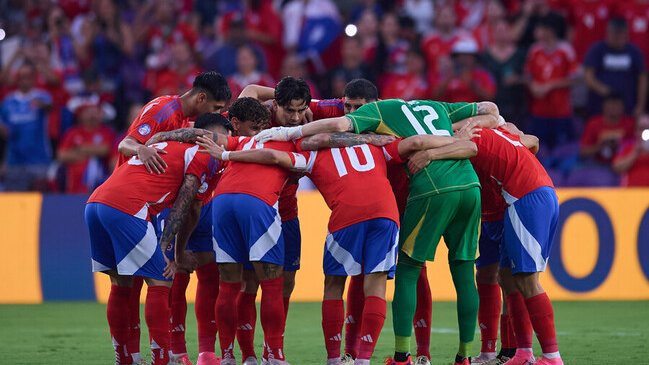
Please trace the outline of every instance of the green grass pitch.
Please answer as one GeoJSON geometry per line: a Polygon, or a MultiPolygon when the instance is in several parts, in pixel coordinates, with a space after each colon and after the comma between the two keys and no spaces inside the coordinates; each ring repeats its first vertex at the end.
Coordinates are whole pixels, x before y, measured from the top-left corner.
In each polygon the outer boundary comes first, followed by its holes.
{"type": "MultiPolygon", "coordinates": [[[[0,364],[112,364],[114,358],[108,333],[104,305],[85,302],[65,302],[37,305],[0,305],[0,364]]],[[[554,304],[560,350],[566,364],[574,365],[589,364],[649,364],[649,301],[633,302],[558,302],[554,304]]],[[[320,323],[320,303],[291,303],[285,339],[285,349],[288,361],[294,365],[307,364],[325,364],[325,353],[320,323]]],[[[433,310],[433,330],[431,342],[433,364],[451,364],[457,345],[455,303],[435,302],[433,310]]],[[[389,313],[372,363],[382,364],[384,358],[390,355],[393,348],[393,338],[391,318],[389,313]]],[[[187,339],[190,358],[195,361],[197,354],[197,344],[193,306],[189,306],[187,339]]],[[[256,343],[259,355],[261,351],[261,327],[258,323],[256,343]]],[[[146,353],[146,330],[142,331],[142,349],[146,353]]],[[[479,351],[479,335],[476,335],[475,352],[479,351]]]]}

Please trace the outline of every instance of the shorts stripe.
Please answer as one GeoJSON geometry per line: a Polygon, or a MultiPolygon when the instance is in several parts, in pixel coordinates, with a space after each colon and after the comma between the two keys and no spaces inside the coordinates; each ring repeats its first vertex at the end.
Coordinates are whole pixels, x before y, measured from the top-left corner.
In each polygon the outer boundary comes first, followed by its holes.
{"type": "Polygon", "coordinates": [[[91,259],[92,263],[92,271],[95,272],[101,272],[109,270],[111,270],[111,268],[93,259],[91,259]]]}
{"type": "Polygon", "coordinates": [[[282,232],[281,222],[281,218],[277,209],[277,202],[273,207],[276,213],[275,218],[273,222],[265,233],[259,237],[255,243],[250,247],[249,256],[250,261],[260,261],[271,249],[277,245],[280,236],[282,232]]]}
{"type": "Polygon", "coordinates": [[[158,246],[155,230],[151,222],[147,222],[147,229],[146,233],[133,249],[117,264],[117,271],[123,275],[132,275],[148,262],[153,256],[158,246]]]}
{"type": "Polygon", "coordinates": [[[395,265],[396,261],[398,244],[399,240],[399,233],[397,232],[394,242],[391,248],[389,253],[382,262],[381,262],[372,269],[371,272],[383,272],[388,271],[395,265]]]}
{"type": "Polygon", "coordinates": [[[514,206],[510,206],[507,210],[514,231],[520,242],[525,250],[534,261],[538,272],[544,271],[547,263],[543,257],[541,245],[539,243],[527,229],[521,220],[514,206]]]}
{"type": "Polygon", "coordinates": [[[215,253],[216,262],[221,263],[236,263],[236,260],[233,258],[222,249],[219,247],[218,243],[215,238],[212,238],[213,246],[215,253]]]}
{"type": "Polygon", "coordinates": [[[420,219],[415,227],[407,237],[402,245],[401,250],[405,252],[408,256],[412,256],[416,240],[423,225],[425,219],[428,212],[429,205],[429,201],[427,201],[425,210],[420,219]]]}
{"type": "Polygon", "coordinates": [[[326,239],[326,246],[327,250],[336,261],[344,267],[345,271],[348,275],[356,275],[361,274],[361,264],[355,261],[353,255],[348,251],[344,248],[340,246],[331,233],[328,233],[326,239]]]}

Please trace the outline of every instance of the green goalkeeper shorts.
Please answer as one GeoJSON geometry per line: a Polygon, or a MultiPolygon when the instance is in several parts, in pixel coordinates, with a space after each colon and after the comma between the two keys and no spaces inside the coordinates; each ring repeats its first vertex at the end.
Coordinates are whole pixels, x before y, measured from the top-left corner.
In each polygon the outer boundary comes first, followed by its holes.
{"type": "Polygon", "coordinates": [[[481,207],[480,190],[477,186],[465,190],[453,191],[408,201],[404,215],[401,221],[400,242],[400,249],[410,257],[421,262],[434,260],[436,249],[442,236],[449,250],[448,260],[475,260],[478,242],[481,214],[481,207]]]}

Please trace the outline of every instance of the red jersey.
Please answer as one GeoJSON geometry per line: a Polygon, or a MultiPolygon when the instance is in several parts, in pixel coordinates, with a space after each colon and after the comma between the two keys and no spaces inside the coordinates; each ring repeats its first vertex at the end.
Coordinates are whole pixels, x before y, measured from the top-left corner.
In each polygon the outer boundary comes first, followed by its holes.
{"type": "MultiPolygon", "coordinates": [[[[646,148],[639,155],[629,170],[622,176],[621,185],[628,187],[634,187],[649,186],[649,153],[646,148]]],[[[632,141],[634,142],[627,143],[622,146],[614,161],[628,156],[633,153],[634,149],[637,148],[637,141],[632,141]]]]}
{"type": "Polygon", "coordinates": [[[342,99],[326,99],[324,100],[312,100],[309,107],[313,114],[313,121],[327,118],[339,117],[344,115],[344,103],[342,99]]]}
{"type": "Polygon", "coordinates": [[[616,13],[627,20],[629,31],[629,41],[641,49],[645,59],[646,65],[649,66],[649,2],[628,0],[629,1],[618,1],[616,4],[616,13]]]}
{"type": "Polygon", "coordinates": [[[436,31],[434,31],[424,37],[421,42],[421,50],[423,54],[430,73],[431,72],[436,72],[438,67],[438,62],[440,58],[446,57],[450,57],[453,45],[461,39],[467,37],[471,37],[471,35],[464,31],[456,30],[451,35],[447,36],[442,35],[436,31]]]}
{"type": "MultiPolygon", "coordinates": [[[[273,207],[278,201],[281,192],[287,181],[289,175],[288,171],[278,166],[238,162],[234,161],[230,161],[219,182],[215,192],[215,196],[223,194],[247,194],[258,198],[273,207]]],[[[257,142],[251,137],[228,137],[228,144],[226,149],[229,151],[268,148],[288,152],[295,152],[295,146],[293,142],[285,142],[271,141],[264,143],[257,142]]]]}
{"type": "MultiPolygon", "coordinates": [[[[565,42],[559,42],[557,46],[551,50],[545,48],[538,44],[533,45],[530,49],[525,67],[527,72],[531,77],[532,81],[541,84],[545,84],[549,82],[572,77],[576,72],[579,66],[576,60],[574,52],[571,46],[565,42]]],[[[532,115],[539,117],[558,118],[568,117],[572,115],[571,94],[570,86],[565,88],[555,89],[549,92],[540,98],[532,96],[530,110],[532,115]]]]}
{"type": "Polygon", "coordinates": [[[409,194],[409,178],[405,166],[398,164],[388,164],[387,169],[387,176],[392,188],[396,201],[400,218],[404,214],[409,194]]]}
{"type": "MultiPolygon", "coordinates": [[[[156,133],[164,131],[169,131],[189,126],[188,121],[183,112],[180,97],[176,96],[161,96],[151,101],[143,107],[140,113],[130,126],[127,132],[127,136],[129,136],[144,144],[156,133]]],[[[123,155],[119,156],[118,166],[126,162],[129,158],[123,155]]]]}
{"type": "Polygon", "coordinates": [[[198,153],[199,145],[169,141],[154,144],[155,147],[168,152],[161,155],[168,167],[163,174],[153,174],[148,172],[136,155],[129,159],[127,163],[118,167],[105,183],[96,189],[87,202],[101,203],[142,219],[146,219],[159,213],[165,208],[171,207],[176,199],[179,190],[184,180],[184,175],[189,174],[198,177],[201,183],[199,192],[207,196],[211,194],[205,183],[214,178],[218,172],[220,163],[204,153],[198,153]]]}
{"type": "Polygon", "coordinates": [[[193,66],[183,73],[179,73],[178,71],[168,68],[157,71],[149,71],[146,76],[145,83],[145,88],[150,91],[156,96],[172,94],[181,94],[192,88],[195,77],[200,74],[201,70],[198,66],[193,66]]]}
{"type": "Polygon", "coordinates": [[[271,87],[275,87],[276,83],[272,77],[268,74],[255,71],[251,74],[246,76],[241,75],[237,73],[228,78],[228,82],[231,92],[233,100],[237,98],[241,93],[245,87],[251,84],[256,84],[262,86],[271,87]]]}
{"type": "MultiPolygon", "coordinates": [[[[442,100],[446,102],[478,102],[484,99],[479,96],[473,89],[470,84],[461,77],[457,76],[453,76],[448,82],[445,92],[440,98],[442,100]]],[[[496,92],[496,85],[490,73],[480,68],[477,68],[470,71],[470,77],[471,81],[476,83],[493,97],[496,92]]],[[[436,74],[430,78],[430,84],[433,85],[438,84],[440,75],[436,74]]]]}
{"type": "Polygon", "coordinates": [[[481,173],[476,170],[481,186],[481,219],[485,222],[492,222],[504,220],[504,214],[507,207],[507,204],[502,194],[500,185],[492,178],[481,173]]]}
{"type": "MultiPolygon", "coordinates": [[[[115,136],[114,132],[108,126],[100,126],[94,130],[88,130],[78,126],[69,128],[64,135],[62,140],[58,147],[59,151],[71,150],[86,146],[93,146],[102,145],[112,149],[115,136]]],[[[66,163],[66,187],[65,191],[68,193],[85,193],[89,192],[89,186],[87,186],[86,181],[92,181],[100,176],[98,174],[103,175],[103,170],[105,166],[94,166],[99,167],[99,171],[90,171],[93,169],[88,169],[91,159],[90,157],[79,161],[66,163]],[[95,174],[94,179],[93,178],[92,174],[95,174]]],[[[107,155],[104,162],[107,162],[109,155],[107,155]]],[[[98,159],[93,158],[96,164],[98,159]]]]}
{"type": "Polygon", "coordinates": [[[635,128],[635,121],[631,116],[626,116],[618,123],[613,124],[605,122],[602,116],[597,116],[590,119],[587,123],[584,129],[581,140],[581,145],[590,147],[598,144],[602,140],[610,140],[612,144],[605,149],[596,158],[603,162],[610,162],[614,156],[617,148],[624,141],[634,138],[635,128]]]}
{"type": "Polygon", "coordinates": [[[155,51],[159,51],[172,44],[183,41],[189,44],[192,49],[196,47],[199,37],[190,25],[183,23],[178,23],[171,32],[167,32],[163,31],[162,27],[156,25],[149,30],[147,36],[147,46],[155,51]]]}
{"type": "Polygon", "coordinates": [[[387,218],[399,224],[399,217],[396,202],[389,182],[387,178],[387,161],[403,162],[399,157],[397,150],[398,140],[382,148],[370,145],[361,145],[344,148],[334,148],[315,151],[307,151],[291,155],[295,166],[306,166],[306,172],[323,196],[328,206],[332,211],[328,226],[329,232],[334,232],[359,222],[377,218],[387,218]],[[368,198],[368,188],[374,198],[368,198]]]}
{"type": "Polygon", "coordinates": [[[413,100],[429,99],[429,92],[428,85],[425,78],[416,74],[388,74],[383,84],[381,92],[382,98],[387,99],[391,99],[396,98],[408,101],[413,100]]]}
{"type": "Polygon", "coordinates": [[[533,190],[545,186],[554,187],[551,179],[536,157],[520,142],[520,138],[501,128],[495,129],[485,129],[481,129],[480,136],[472,139],[478,148],[478,154],[470,159],[478,176],[482,176],[484,180],[492,180],[500,186],[504,197],[508,204],[511,204],[533,190]]]}
{"type": "Polygon", "coordinates": [[[590,47],[596,42],[605,39],[607,23],[611,16],[613,3],[609,0],[570,0],[567,5],[568,21],[572,29],[572,42],[576,55],[577,61],[581,63],[590,47]]]}

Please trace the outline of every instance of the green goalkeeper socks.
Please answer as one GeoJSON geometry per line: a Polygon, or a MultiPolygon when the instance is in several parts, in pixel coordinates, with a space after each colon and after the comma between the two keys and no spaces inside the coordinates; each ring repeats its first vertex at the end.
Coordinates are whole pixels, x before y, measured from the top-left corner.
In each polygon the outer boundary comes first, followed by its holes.
{"type": "Polygon", "coordinates": [[[474,339],[478,313],[479,299],[475,282],[474,265],[474,261],[453,261],[449,263],[453,280],[457,294],[457,307],[459,331],[460,342],[458,354],[465,357],[469,356],[471,349],[471,344],[474,339]]]}
{"type": "Polygon", "coordinates": [[[395,288],[394,297],[392,305],[393,315],[393,322],[395,337],[395,351],[398,352],[408,353],[410,349],[410,338],[412,334],[412,322],[415,314],[417,293],[416,292],[417,283],[423,263],[412,259],[402,252],[399,252],[399,259],[397,265],[395,276],[395,288]]]}

